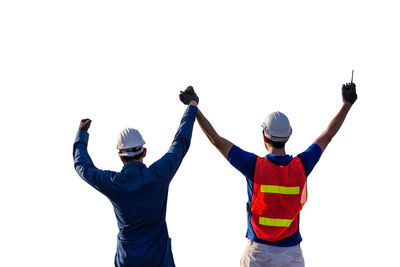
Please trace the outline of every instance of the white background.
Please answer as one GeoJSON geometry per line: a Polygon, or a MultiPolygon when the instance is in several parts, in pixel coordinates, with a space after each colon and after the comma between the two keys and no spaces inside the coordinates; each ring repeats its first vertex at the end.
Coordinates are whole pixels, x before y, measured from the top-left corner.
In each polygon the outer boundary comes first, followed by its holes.
{"type": "MultiPolygon", "coordinates": [[[[178,92],[192,84],[200,97],[200,108],[220,134],[244,149],[262,156],[266,154],[262,139],[260,125],[269,112],[280,110],[288,116],[294,130],[287,147],[288,154],[296,155],[304,150],[318,137],[341,107],[341,83],[349,82],[352,68],[359,97],[342,127],[309,177],[309,200],[301,215],[302,247],[307,266],[398,266],[399,224],[398,124],[399,106],[398,102],[400,49],[399,32],[400,18],[396,1],[383,0],[379,1],[239,1],[235,0],[105,1],[72,0],[66,1],[31,1],[5,0],[0,2],[0,79],[1,99],[0,256],[0,266],[112,266],[116,247],[117,226],[111,205],[108,200],[78,177],[73,167],[72,146],[80,119],[91,117],[89,151],[96,165],[103,169],[121,170],[122,165],[115,150],[118,131],[128,126],[140,129],[149,152],[144,162],[149,165],[167,152],[185,108],[178,99],[178,92]]],[[[237,266],[246,244],[246,185],[244,177],[227,162],[208,141],[196,123],[190,150],[170,186],[167,219],[176,266],[237,266]]]]}

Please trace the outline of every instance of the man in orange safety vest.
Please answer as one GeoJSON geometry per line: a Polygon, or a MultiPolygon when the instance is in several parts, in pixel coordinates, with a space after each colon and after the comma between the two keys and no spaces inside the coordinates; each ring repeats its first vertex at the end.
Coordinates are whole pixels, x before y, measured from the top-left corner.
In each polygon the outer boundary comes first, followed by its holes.
{"type": "MultiPolygon", "coordinates": [[[[355,84],[351,82],[342,86],[343,103],[338,113],[333,119],[325,131],[303,152],[294,157],[285,153],[285,144],[293,132],[287,117],[282,112],[274,112],[268,115],[262,125],[263,140],[265,146],[269,153],[264,158],[243,150],[218,134],[199,109],[196,116],[200,126],[210,141],[234,167],[240,171],[246,178],[249,196],[247,205],[248,215],[248,228],[246,236],[250,240],[241,260],[241,267],[260,266],[272,266],[276,267],[291,266],[305,266],[300,245],[302,239],[299,229],[300,212],[307,198],[307,178],[318,161],[322,153],[340,128],[357,97],[355,84]]],[[[193,96],[197,96],[193,88],[189,88],[180,94],[182,102],[187,103],[193,96]]]]}

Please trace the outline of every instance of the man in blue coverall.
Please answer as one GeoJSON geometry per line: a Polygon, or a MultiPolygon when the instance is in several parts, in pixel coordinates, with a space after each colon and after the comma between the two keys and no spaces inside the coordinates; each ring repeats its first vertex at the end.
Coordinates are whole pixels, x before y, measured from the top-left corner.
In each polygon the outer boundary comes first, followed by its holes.
{"type": "Polygon", "coordinates": [[[179,128],[167,153],[160,159],[148,167],[142,162],[147,150],[143,147],[144,141],[137,130],[129,128],[122,131],[118,142],[119,155],[124,165],[121,172],[107,171],[96,168],[89,155],[87,149],[89,135],[87,131],[90,126],[91,120],[85,118],[81,121],[73,148],[73,153],[75,168],[78,174],[88,183],[107,197],[112,203],[117,220],[119,230],[115,260],[115,266],[122,267],[140,267],[171,267],[175,266],[171,248],[171,242],[169,237],[165,218],[166,214],[168,191],[169,185],[190,146],[193,127],[197,110],[198,97],[191,96],[187,104],[189,105],[182,118],[179,128]]]}
{"type": "MultiPolygon", "coordinates": [[[[284,182],[285,179],[291,179],[295,176],[301,176],[304,182],[319,160],[322,153],[340,128],[357,97],[354,82],[342,86],[343,105],[326,130],[303,152],[294,158],[285,152],[285,144],[292,132],[289,121],[283,113],[275,112],[269,115],[263,123],[263,136],[264,144],[269,153],[262,158],[243,150],[218,134],[199,109],[196,117],[200,126],[210,141],[232,165],[246,177],[248,197],[248,227],[246,236],[249,241],[248,245],[241,259],[241,267],[274,267],[305,266],[300,245],[302,238],[298,227],[299,213],[304,201],[293,214],[292,220],[269,217],[263,217],[258,221],[251,219],[254,205],[253,190],[256,176],[272,177],[274,181],[284,182]],[[292,227],[292,231],[283,238],[272,241],[264,240],[259,236],[267,236],[275,231],[280,234],[292,227]],[[286,171],[289,167],[284,166],[293,166],[294,161],[297,171],[291,177],[286,171]],[[259,168],[259,162],[266,163],[269,169],[259,168]],[[264,231],[255,231],[253,225],[260,228],[265,226],[264,231]],[[278,179],[274,179],[277,173],[278,179]],[[297,224],[292,226],[293,222],[297,224]]],[[[272,203],[264,200],[278,196],[278,202],[287,199],[296,194],[306,198],[306,188],[303,183],[302,193],[293,191],[294,187],[275,185],[271,183],[267,185],[261,185],[261,190],[254,194],[261,195],[265,199],[257,203],[259,210],[273,209],[276,214],[283,213],[290,206],[271,207],[272,203]]]]}

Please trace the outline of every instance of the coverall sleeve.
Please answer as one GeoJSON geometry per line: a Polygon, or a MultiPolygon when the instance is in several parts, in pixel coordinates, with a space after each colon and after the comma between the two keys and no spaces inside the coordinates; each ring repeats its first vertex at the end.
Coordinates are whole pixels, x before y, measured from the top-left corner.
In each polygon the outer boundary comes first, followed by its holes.
{"type": "Polygon", "coordinates": [[[73,150],[74,163],[75,169],[79,176],[88,183],[99,191],[105,194],[113,187],[112,179],[116,172],[101,170],[95,167],[88,153],[87,149],[89,134],[85,131],[80,130],[77,134],[76,139],[74,143],[73,150]]]}
{"type": "Polygon", "coordinates": [[[169,183],[172,179],[179,167],[189,148],[191,140],[193,128],[194,123],[197,112],[197,106],[189,105],[184,113],[179,127],[173,140],[172,144],[169,149],[167,153],[160,159],[151,165],[149,168],[157,177],[161,177],[164,181],[169,183]]]}

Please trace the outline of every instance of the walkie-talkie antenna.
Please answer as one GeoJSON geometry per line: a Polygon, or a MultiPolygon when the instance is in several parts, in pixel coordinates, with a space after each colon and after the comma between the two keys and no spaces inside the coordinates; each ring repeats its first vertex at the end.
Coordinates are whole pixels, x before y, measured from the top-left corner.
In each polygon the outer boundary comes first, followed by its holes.
{"type": "Polygon", "coordinates": [[[353,78],[354,70],[352,70],[351,83],[353,83],[353,78]]]}

